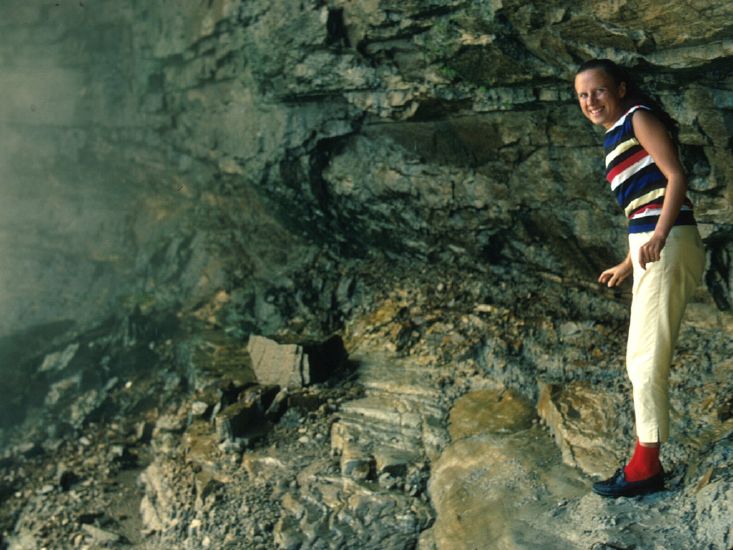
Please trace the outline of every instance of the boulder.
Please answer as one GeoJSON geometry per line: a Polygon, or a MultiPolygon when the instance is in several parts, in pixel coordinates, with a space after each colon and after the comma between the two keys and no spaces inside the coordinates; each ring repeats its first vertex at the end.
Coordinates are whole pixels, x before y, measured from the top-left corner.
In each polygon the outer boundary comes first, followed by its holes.
{"type": "Polygon", "coordinates": [[[308,357],[301,346],[294,344],[280,344],[273,340],[257,335],[251,335],[248,342],[247,350],[250,355],[252,363],[252,368],[260,384],[268,384],[277,385],[281,387],[294,388],[308,385],[311,381],[310,367],[308,357]]]}
{"type": "Polygon", "coordinates": [[[537,410],[541,418],[546,422],[562,452],[563,459],[566,464],[578,467],[588,474],[606,476],[622,464],[633,441],[633,435],[628,433],[631,411],[631,396],[625,397],[620,394],[595,387],[586,382],[576,381],[563,386],[551,384],[540,384],[540,393],[537,410]]]}
{"type": "Polygon", "coordinates": [[[563,534],[552,515],[558,504],[588,492],[587,482],[580,479],[577,472],[562,463],[559,453],[550,440],[538,427],[508,435],[486,434],[459,440],[450,445],[432,467],[428,490],[437,518],[432,528],[421,536],[420,548],[431,548],[456,550],[484,548],[518,549],[531,548],[565,549],[575,547],[563,534]]]}

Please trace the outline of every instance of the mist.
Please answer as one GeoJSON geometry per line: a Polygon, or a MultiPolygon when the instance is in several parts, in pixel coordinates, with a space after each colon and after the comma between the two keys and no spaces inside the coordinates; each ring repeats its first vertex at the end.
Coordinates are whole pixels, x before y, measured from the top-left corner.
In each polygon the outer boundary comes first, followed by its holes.
{"type": "MultiPolygon", "coordinates": [[[[193,206],[191,186],[167,159],[166,145],[160,134],[168,119],[154,112],[160,105],[149,105],[160,83],[135,77],[145,60],[139,37],[134,37],[133,3],[101,0],[86,2],[51,1],[41,3],[10,0],[0,7],[0,214],[0,376],[3,425],[18,420],[33,397],[20,390],[33,378],[45,355],[68,338],[136,306],[150,296],[171,303],[186,293],[187,282],[175,281],[157,259],[178,254],[182,242],[191,242],[192,222],[182,225],[183,214],[193,206]]],[[[207,261],[199,256],[198,268],[207,261]]],[[[189,286],[196,286],[200,272],[189,286]]]]}

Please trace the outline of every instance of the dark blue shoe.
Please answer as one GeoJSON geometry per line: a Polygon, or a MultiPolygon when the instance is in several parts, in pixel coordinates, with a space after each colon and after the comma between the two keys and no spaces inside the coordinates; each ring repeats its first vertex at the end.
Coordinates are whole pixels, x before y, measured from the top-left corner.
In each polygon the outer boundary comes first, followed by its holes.
{"type": "Polygon", "coordinates": [[[664,489],[664,471],[649,478],[634,482],[626,481],[623,467],[617,470],[613,476],[606,480],[594,483],[592,487],[593,492],[603,496],[614,497],[630,497],[659,491],[664,489]]]}

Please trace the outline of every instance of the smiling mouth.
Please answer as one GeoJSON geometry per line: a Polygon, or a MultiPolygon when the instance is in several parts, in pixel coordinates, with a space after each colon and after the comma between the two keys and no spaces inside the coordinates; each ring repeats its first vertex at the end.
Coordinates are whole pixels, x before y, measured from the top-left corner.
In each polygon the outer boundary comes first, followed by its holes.
{"type": "Polygon", "coordinates": [[[601,108],[595,109],[588,109],[589,114],[593,116],[600,114],[603,109],[602,106],[601,108]]]}

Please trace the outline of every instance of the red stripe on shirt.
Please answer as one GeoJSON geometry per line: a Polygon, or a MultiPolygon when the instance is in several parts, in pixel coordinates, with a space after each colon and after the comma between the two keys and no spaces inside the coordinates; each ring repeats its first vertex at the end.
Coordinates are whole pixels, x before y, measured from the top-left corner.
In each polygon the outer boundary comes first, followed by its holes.
{"type": "Polygon", "coordinates": [[[636,215],[644,212],[648,210],[653,209],[661,208],[663,205],[663,201],[657,202],[647,204],[637,209],[630,214],[629,218],[636,215]]]}
{"type": "Polygon", "coordinates": [[[642,149],[637,152],[626,159],[620,163],[607,173],[607,179],[610,183],[621,172],[625,170],[637,162],[648,156],[648,151],[642,149]]]}

